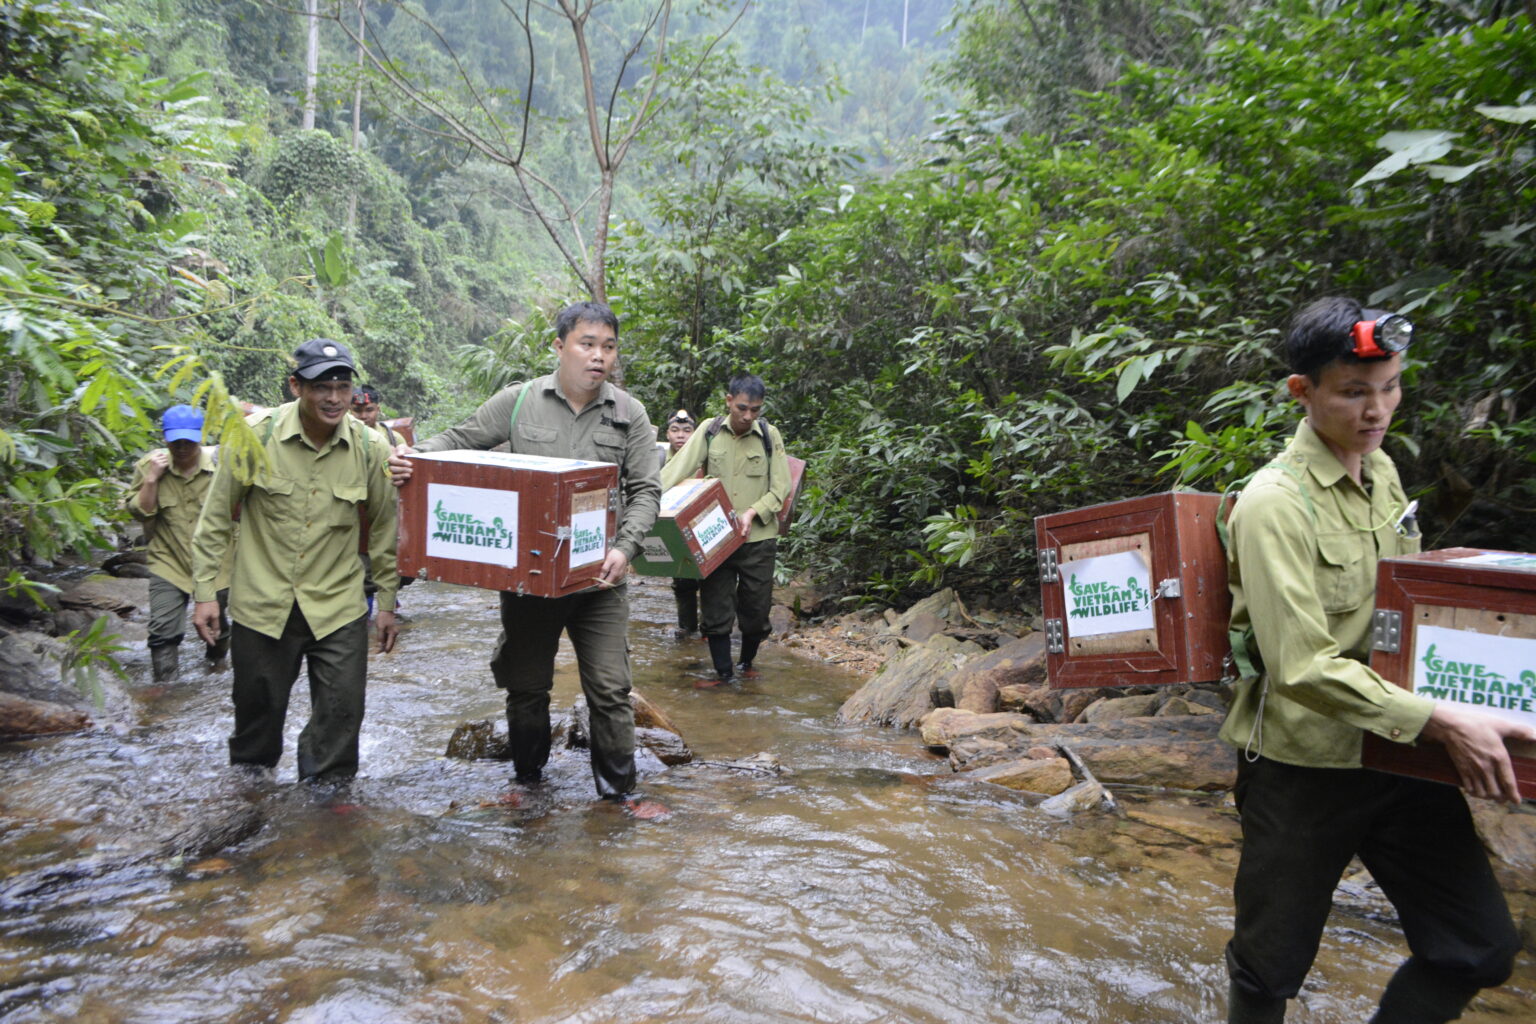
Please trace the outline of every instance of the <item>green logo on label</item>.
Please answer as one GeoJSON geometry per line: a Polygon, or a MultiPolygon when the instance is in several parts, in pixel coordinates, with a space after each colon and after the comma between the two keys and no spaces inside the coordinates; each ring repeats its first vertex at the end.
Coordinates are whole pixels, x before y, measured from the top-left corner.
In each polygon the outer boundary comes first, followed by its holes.
{"type": "Polygon", "coordinates": [[[1108,581],[1089,583],[1080,583],[1075,573],[1069,575],[1068,589],[1072,596],[1071,618],[1097,617],[1145,611],[1150,608],[1150,593],[1136,577],[1129,577],[1123,587],[1108,581]]]}
{"type": "Polygon", "coordinates": [[[696,538],[701,548],[709,548],[717,538],[721,536],[727,529],[727,523],[722,519],[717,518],[704,523],[697,529],[696,538]]]}
{"type": "Polygon", "coordinates": [[[515,544],[515,534],[506,528],[502,517],[497,516],[488,524],[470,513],[450,512],[445,509],[443,501],[439,500],[433,510],[435,521],[431,540],[484,548],[511,549],[515,544]]]}
{"type": "Polygon", "coordinates": [[[1479,662],[1454,660],[1437,655],[1437,644],[1430,644],[1421,661],[1424,667],[1424,684],[1415,691],[1425,697],[1493,708],[1531,712],[1536,709],[1536,672],[1528,669],[1521,672],[1519,680],[1509,679],[1479,662]]]}
{"type": "Polygon", "coordinates": [[[602,530],[579,526],[574,528],[572,537],[573,555],[580,555],[601,550],[603,546],[604,535],[602,530]]]}

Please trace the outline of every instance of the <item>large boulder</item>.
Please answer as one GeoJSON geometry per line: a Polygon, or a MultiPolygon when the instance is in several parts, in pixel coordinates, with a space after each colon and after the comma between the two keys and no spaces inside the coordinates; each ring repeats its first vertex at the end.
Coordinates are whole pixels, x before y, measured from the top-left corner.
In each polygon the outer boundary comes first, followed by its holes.
{"type": "Polygon", "coordinates": [[[94,610],[110,613],[123,617],[128,617],[138,610],[148,608],[148,581],[144,579],[132,579],[101,575],[95,575],[60,594],[60,602],[63,608],[94,610]]]}
{"type": "MultiPolygon", "coordinates": [[[[10,630],[0,626],[0,691],[25,699],[60,705],[99,721],[130,722],[134,717],[133,700],[122,682],[110,671],[98,669],[94,672],[96,691],[87,693],[79,687],[79,674],[65,671],[69,658],[69,647],[64,641],[28,630],[10,630]]],[[[122,623],[114,618],[114,628],[122,623]]]]}
{"type": "Polygon", "coordinates": [[[0,691],[0,738],[9,738],[79,731],[91,727],[91,718],[81,711],[52,702],[35,700],[0,691]]]}
{"type": "Polygon", "coordinates": [[[1028,757],[978,769],[971,773],[971,777],[1015,790],[1053,796],[1066,790],[1075,784],[1070,765],[1064,758],[1034,759],[1028,757]]]}
{"type": "Polygon", "coordinates": [[[1217,737],[1222,719],[1216,715],[1126,719],[1095,724],[1045,724],[1016,713],[978,715],[957,709],[937,709],[922,720],[923,742],[933,750],[947,752],[953,768],[958,771],[1002,763],[1024,757],[1032,747],[1067,745],[1099,780],[1107,785],[1125,785],[1207,791],[1229,790],[1236,779],[1236,754],[1217,737]]]}
{"type": "Polygon", "coordinates": [[[920,645],[909,647],[890,659],[877,675],[843,704],[838,714],[840,721],[911,728],[933,707],[931,695],[932,681],[936,676],[946,676],[983,650],[974,643],[939,635],[920,645]]]}
{"type": "Polygon", "coordinates": [[[1046,675],[1046,652],[1043,634],[1034,633],[1004,644],[996,649],[969,660],[954,673],[933,683],[933,703],[935,707],[955,707],[983,714],[999,710],[1001,690],[1006,687],[1032,687],[1044,682],[1046,675]]]}

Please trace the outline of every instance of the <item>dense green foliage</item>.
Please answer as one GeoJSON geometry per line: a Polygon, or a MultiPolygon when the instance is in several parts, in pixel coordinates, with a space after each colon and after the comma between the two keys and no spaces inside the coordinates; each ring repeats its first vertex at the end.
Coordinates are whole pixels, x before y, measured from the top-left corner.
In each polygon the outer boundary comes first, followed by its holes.
{"type": "MultiPolygon", "coordinates": [[[[748,367],[770,383],[769,416],[811,465],[809,489],[784,562],[849,595],[908,596],[940,583],[1031,596],[1035,515],[1184,485],[1219,489],[1262,463],[1295,426],[1272,347],[1289,312],[1308,298],[1337,291],[1411,313],[1420,324],[1403,408],[1388,447],[1423,507],[1428,542],[1536,547],[1532,277],[1536,195],[1536,38],[1525,5],[1504,2],[1384,4],[1335,0],[974,0],[906,5],[911,45],[900,46],[900,4],[756,4],[693,75],[674,80],[615,184],[608,292],[625,325],[625,382],[654,410],[714,411],[729,374],[748,367]],[[954,108],[930,124],[933,96],[954,108]]],[[[282,400],[287,351],[316,334],[346,340],[392,411],[443,424],[501,385],[548,368],[551,312],[582,292],[520,197],[513,169],[425,121],[373,72],[364,72],[360,145],[352,144],[352,102],[359,75],[344,6],[325,8],[317,129],[298,131],[304,20],[281,5],[209,0],[117,0],[96,13],[54,2],[0,8],[7,124],[0,126],[0,293],[10,385],[0,411],[1,531],[11,560],[102,543],[114,513],[108,480],[151,441],[154,411],[176,398],[209,399],[222,420],[224,390],[265,405],[282,400]]],[[[528,52],[555,53],[534,67],[528,164],[571,197],[595,182],[573,63],[555,26],[482,0],[428,4],[369,3],[370,33],[413,87],[459,102],[472,84],[486,125],[523,108],[528,52]]],[[[730,6],[706,2],[675,12],[673,60],[702,57],[703,34],[730,6]]],[[[601,5],[611,26],[640,25],[655,7],[629,0],[601,5]]],[[[595,53],[596,73],[616,75],[623,53],[595,53]]],[[[657,69],[634,66],[626,90],[657,69]]]]}
{"type": "MultiPolygon", "coordinates": [[[[1184,15],[1181,37],[1154,4],[986,4],[960,17],[984,19],[985,32],[962,32],[961,69],[989,105],[947,117],[930,163],[883,181],[856,181],[800,197],[798,221],[775,238],[771,271],[746,281],[714,344],[771,380],[773,414],[812,463],[814,488],[790,558],[840,586],[896,594],[944,582],[1031,594],[1034,515],[1184,485],[1219,488],[1259,466],[1292,431],[1298,410],[1279,395],[1280,365],[1269,351],[1290,311],[1308,298],[1339,291],[1413,313],[1422,326],[1390,451],[1423,504],[1428,541],[1530,548],[1533,483],[1531,204],[1536,195],[1530,68],[1536,65],[1536,35],[1525,17],[1466,16],[1441,5],[1318,4],[1294,2],[1207,6],[1233,19],[1223,26],[1184,15]],[[1009,92],[994,71],[996,51],[1026,50],[1039,23],[1065,33],[1067,7],[1096,8],[1087,35],[1037,55],[1029,76],[1069,81],[1086,48],[1120,45],[1102,31],[1107,11],[1139,9],[1131,23],[1163,25],[1155,62],[1118,49],[1098,56],[1119,73],[1108,85],[1057,95],[1009,92]]],[[[639,281],[627,304],[649,310],[669,300],[639,281]]]]}

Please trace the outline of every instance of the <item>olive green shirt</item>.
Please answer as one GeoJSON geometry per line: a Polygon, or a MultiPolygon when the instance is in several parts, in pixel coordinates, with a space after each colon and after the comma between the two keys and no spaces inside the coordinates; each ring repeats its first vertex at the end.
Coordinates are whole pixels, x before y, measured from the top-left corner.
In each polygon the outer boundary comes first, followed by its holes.
{"type": "Polygon", "coordinates": [[[365,509],[369,523],[368,546],[378,611],[394,611],[398,579],[396,564],[396,494],[388,472],[389,448],[381,435],[347,415],[322,447],[316,448],[303,431],[295,401],[248,419],[258,436],[264,438],[270,465],[249,485],[236,482],[227,459],[218,467],[193,540],[195,597],[199,602],[215,599],[215,570],[232,540],[237,509],[240,523],[228,611],[235,622],[268,636],[280,637],[295,602],[317,639],[367,614],[359,549],[359,511],[365,509]]]}
{"type": "Polygon", "coordinates": [[[513,384],[492,397],[462,423],[416,445],[414,450],[425,453],[456,450],[488,450],[509,441],[512,453],[610,463],[620,466],[621,500],[614,546],[633,562],[659,513],[660,493],[654,429],[641,402],[605,381],[596,397],[578,412],[574,411],[553,373],[525,384],[513,384]],[[513,410],[523,387],[533,388],[517,413],[516,438],[511,436],[513,410]]]}
{"type": "MultiPolygon", "coordinates": [[[[147,566],[150,572],[187,594],[193,591],[192,539],[195,527],[209,490],[217,463],[210,448],[200,447],[198,465],[186,476],[180,475],[173,461],[159,478],[156,508],[146,508],[138,501],[153,451],[136,462],[132,481],[124,502],[126,508],[142,525],[147,542],[147,566]]],[[[217,590],[228,586],[229,562],[227,558],[215,580],[217,590]]]]}
{"type": "Polygon", "coordinates": [[[765,424],[760,420],[754,421],[747,433],[738,437],[731,431],[727,417],[713,437],[708,436],[707,425],[696,429],[682,449],[670,458],[662,471],[662,487],[667,489],[693,476],[703,467],[706,476],[721,480],[734,510],[739,515],[749,507],[754,510],[754,519],[747,539],[748,543],[775,538],[778,534],[777,516],[790,492],[790,473],[782,438],[777,427],[766,425],[772,456],[767,455],[763,441],[765,424]]]}
{"type": "Polygon", "coordinates": [[[1363,457],[1361,487],[1304,420],[1286,449],[1245,487],[1231,514],[1228,568],[1234,632],[1251,627],[1262,662],[1261,676],[1240,681],[1221,736],[1244,753],[1304,767],[1359,768],[1363,729],[1403,744],[1415,741],[1433,709],[1432,702],[1384,680],[1368,666],[1378,558],[1417,552],[1420,538],[1400,525],[1407,501],[1391,458],[1379,450],[1363,457]]]}

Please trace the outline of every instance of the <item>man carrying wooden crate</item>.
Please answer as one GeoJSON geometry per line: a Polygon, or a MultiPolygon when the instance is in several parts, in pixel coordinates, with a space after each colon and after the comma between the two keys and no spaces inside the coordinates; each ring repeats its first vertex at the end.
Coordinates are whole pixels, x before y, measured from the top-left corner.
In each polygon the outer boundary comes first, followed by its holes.
{"type": "Polygon", "coordinates": [[[1479,989],[1504,983],[1521,944],[1461,793],[1453,787],[1361,768],[1362,735],[1367,731],[1399,744],[1429,739],[1446,745],[1469,794],[1514,802],[1520,799],[1504,739],[1536,739],[1530,727],[1429,700],[1389,683],[1367,666],[1378,559],[1418,551],[1419,531],[1392,461],[1380,448],[1401,397],[1402,352],[1412,334],[1407,320],[1332,296],[1298,312],[1284,340],[1288,390],[1307,413],[1290,444],[1245,487],[1231,514],[1228,565],[1235,653],[1244,672],[1221,735],[1240,752],[1237,797],[1244,843],[1234,887],[1236,921],[1226,954],[1231,981],[1228,1020],[1234,1024],[1281,1022],[1315,958],[1336,885],[1351,859],[1358,855],[1398,911],[1412,954],[1386,987],[1374,1023],[1454,1021],[1479,989]]]}
{"type": "MultiPolygon", "coordinates": [[[[513,453],[611,463],[620,466],[620,506],[616,537],[597,573],[597,586],[565,597],[539,597],[502,591],[499,598],[503,632],[490,664],[498,686],[506,690],[509,742],[517,781],[528,786],[540,782],[551,750],[550,700],[555,658],[562,631],[571,638],[590,715],[590,762],[599,797],[624,804],[635,817],[647,817],[666,812],[658,803],[633,799],[636,778],[634,726],[627,638],[629,600],[625,573],[658,515],[660,499],[655,433],[642,404],[608,381],[618,361],[618,320],[606,304],[584,301],[564,308],[556,319],[557,372],[501,390],[461,424],[419,444],[414,451],[488,450],[508,441],[513,453]]],[[[399,447],[390,464],[396,485],[402,485],[413,473],[406,446],[399,447]]]]}

